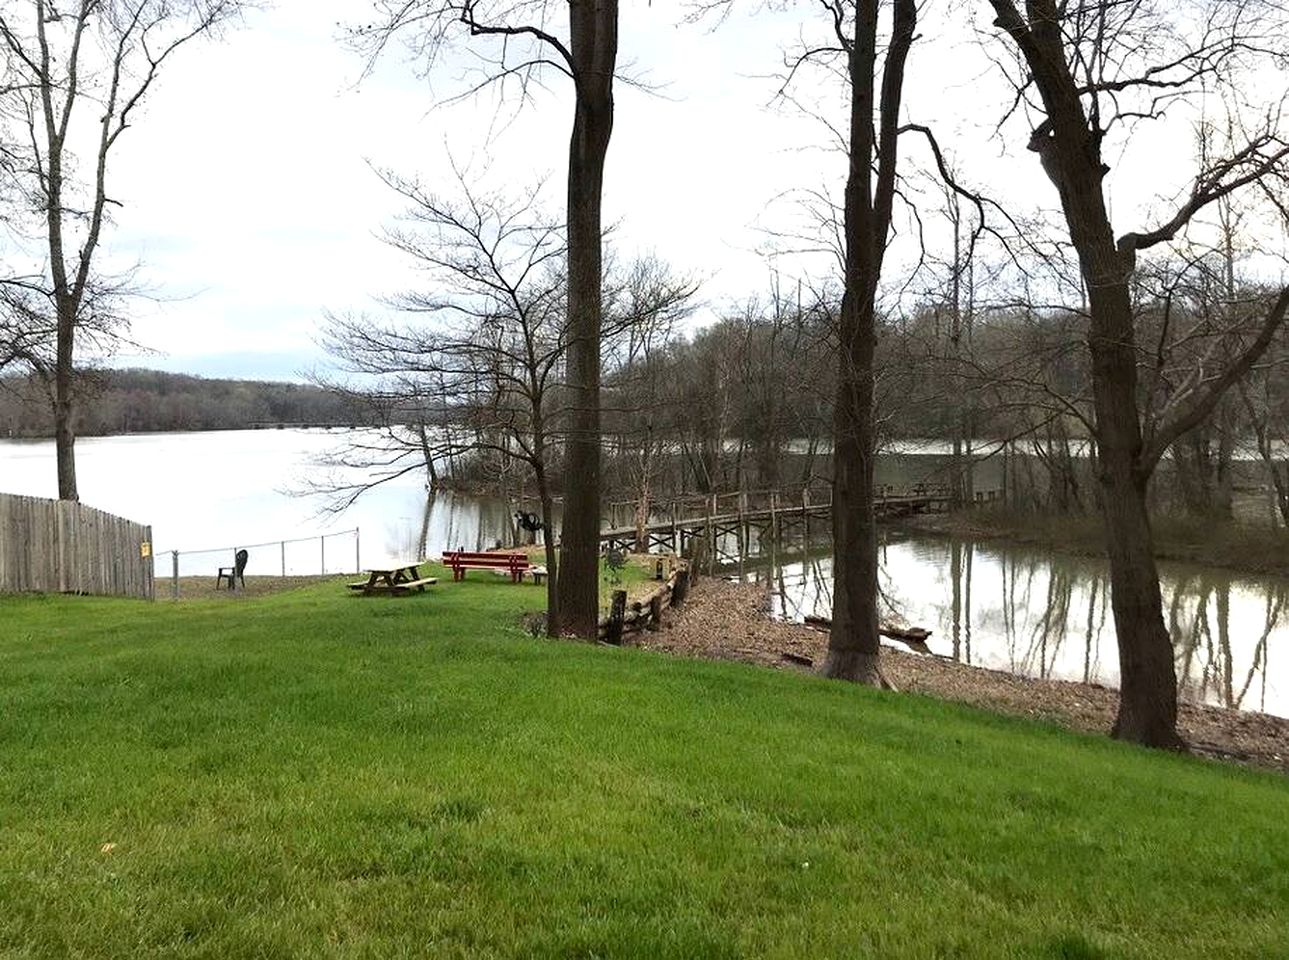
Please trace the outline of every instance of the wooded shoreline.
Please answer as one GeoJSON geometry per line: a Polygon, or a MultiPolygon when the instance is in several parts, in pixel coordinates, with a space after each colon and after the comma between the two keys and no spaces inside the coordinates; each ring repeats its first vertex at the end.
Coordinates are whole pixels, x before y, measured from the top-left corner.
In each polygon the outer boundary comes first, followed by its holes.
{"type": "MultiPolygon", "coordinates": [[[[1153,518],[1154,550],[1157,560],[1211,566],[1253,575],[1289,578],[1289,533],[1266,526],[1230,521],[1203,521],[1164,515],[1153,518]]],[[[1055,552],[1090,557],[1105,557],[1104,535],[1098,515],[1052,515],[992,508],[923,515],[900,521],[899,527],[919,532],[982,541],[993,541],[1034,547],[1055,552]]]]}

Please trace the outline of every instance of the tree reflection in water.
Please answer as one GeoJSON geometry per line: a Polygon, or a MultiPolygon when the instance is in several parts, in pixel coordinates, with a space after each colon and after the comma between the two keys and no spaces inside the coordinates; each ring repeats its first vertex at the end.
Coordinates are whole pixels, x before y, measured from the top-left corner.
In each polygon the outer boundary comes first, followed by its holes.
{"type": "MultiPolygon", "coordinates": [[[[911,623],[933,630],[929,645],[934,653],[968,663],[1030,676],[1117,685],[1118,664],[1105,562],[1098,559],[1044,553],[1033,548],[921,536],[891,539],[883,548],[883,586],[895,610],[911,623]]],[[[1222,570],[1162,563],[1162,584],[1182,695],[1188,700],[1289,715],[1289,673],[1268,656],[1273,648],[1289,646],[1289,619],[1285,615],[1289,583],[1275,578],[1238,576],[1222,570]]],[[[773,569],[749,569],[747,579],[770,579],[775,615],[797,621],[811,614],[827,616],[831,605],[831,559],[824,544],[803,552],[799,543],[791,554],[781,547],[773,569]]]]}

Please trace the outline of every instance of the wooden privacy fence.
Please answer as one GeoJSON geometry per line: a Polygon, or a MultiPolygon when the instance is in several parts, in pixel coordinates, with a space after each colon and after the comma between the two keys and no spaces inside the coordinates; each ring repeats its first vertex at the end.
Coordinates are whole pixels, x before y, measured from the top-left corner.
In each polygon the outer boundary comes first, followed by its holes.
{"type": "Polygon", "coordinates": [[[0,494],[0,592],[72,593],[122,596],[153,599],[154,591],[151,528],[75,502],[0,494]]]}

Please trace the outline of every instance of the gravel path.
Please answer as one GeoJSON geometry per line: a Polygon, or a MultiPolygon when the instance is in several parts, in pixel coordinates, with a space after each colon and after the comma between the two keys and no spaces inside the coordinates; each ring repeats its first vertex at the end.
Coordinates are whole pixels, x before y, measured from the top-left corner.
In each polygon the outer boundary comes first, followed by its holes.
{"type": "MultiPolygon", "coordinates": [[[[704,578],[683,607],[675,610],[663,631],[636,635],[638,646],[686,656],[748,662],[779,669],[812,670],[823,662],[828,634],[805,626],[770,620],[765,586],[704,578]]],[[[1117,701],[1116,691],[1098,685],[1027,678],[955,662],[946,658],[909,653],[883,647],[883,674],[898,688],[1001,712],[1049,721],[1080,731],[1106,733],[1112,727],[1117,701]]],[[[1264,714],[1183,703],[1178,726],[1195,754],[1289,773],[1289,720],[1264,714]]]]}

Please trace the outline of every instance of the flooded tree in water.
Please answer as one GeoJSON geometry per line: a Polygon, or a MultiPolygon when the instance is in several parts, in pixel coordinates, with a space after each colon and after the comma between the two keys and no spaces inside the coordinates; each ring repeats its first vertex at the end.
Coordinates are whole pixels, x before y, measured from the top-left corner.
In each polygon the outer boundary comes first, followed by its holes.
{"type": "Polygon", "coordinates": [[[1177,683],[1172,647],[1164,621],[1147,504],[1147,485],[1160,458],[1174,441],[1207,418],[1228,388],[1246,373],[1266,348],[1289,307],[1289,288],[1270,307],[1254,337],[1224,346],[1217,369],[1173,392],[1160,416],[1143,424],[1132,286],[1142,252],[1173,239],[1205,208],[1242,187],[1283,177],[1289,150],[1272,112],[1262,115],[1224,151],[1205,157],[1176,211],[1159,225],[1115,236],[1105,195],[1104,142],[1107,136],[1139,137],[1145,127],[1129,120],[1156,117],[1189,96],[1199,99],[1213,89],[1236,91],[1265,57],[1282,56],[1286,30],[1275,4],[1258,0],[1213,0],[1178,9],[1171,4],[1036,0],[988,0],[998,27],[1015,56],[1016,104],[1042,117],[1028,139],[1057,193],[1087,291],[1097,469],[1111,571],[1111,601],[1119,644],[1121,691],[1113,736],[1157,747],[1177,748],[1177,683]]]}
{"type": "Polygon", "coordinates": [[[1271,499],[1273,525],[1277,518],[1281,526],[1289,528],[1289,377],[1285,374],[1289,366],[1289,345],[1283,339],[1273,347],[1273,353],[1268,362],[1255,371],[1240,385],[1239,398],[1244,414],[1244,421],[1252,435],[1257,455],[1265,470],[1271,499]]]}
{"type": "Polygon", "coordinates": [[[32,267],[0,278],[0,330],[7,324],[23,334],[9,340],[8,349],[45,382],[53,412],[58,494],[62,500],[78,500],[75,454],[77,367],[88,354],[107,352],[128,326],[125,300],[135,291],[129,274],[110,276],[98,267],[100,245],[111,223],[110,208],[122,205],[109,191],[110,166],[124,133],[138,121],[142,106],[166,64],[191,41],[211,34],[241,11],[239,0],[93,0],[60,6],[46,0],[3,0],[0,4],[0,42],[5,64],[0,79],[0,179],[0,198],[8,207],[0,216],[32,244],[21,252],[32,267]]]}

